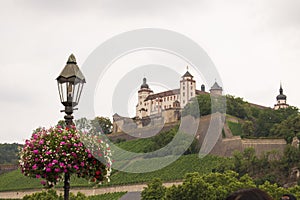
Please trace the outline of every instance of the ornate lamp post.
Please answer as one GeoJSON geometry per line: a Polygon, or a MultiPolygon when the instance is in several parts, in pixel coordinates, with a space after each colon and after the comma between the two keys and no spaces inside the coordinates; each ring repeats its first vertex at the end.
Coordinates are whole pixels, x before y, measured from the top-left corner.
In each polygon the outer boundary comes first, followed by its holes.
{"type": "MultiPolygon", "coordinates": [[[[75,56],[72,53],[69,57],[66,65],[60,74],[56,79],[57,80],[60,99],[61,103],[65,106],[65,109],[61,111],[67,113],[64,117],[66,124],[67,128],[74,124],[73,123],[73,118],[72,114],[74,110],[78,110],[74,107],[78,105],[82,90],[85,82],[85,78],[79,68],[76,62],[75,56]]],[[[64,198],[65,200],[69,200],[70,179],[70,175],[67,171],[67,173],[65,173],[64,186],[64,198]]]]}

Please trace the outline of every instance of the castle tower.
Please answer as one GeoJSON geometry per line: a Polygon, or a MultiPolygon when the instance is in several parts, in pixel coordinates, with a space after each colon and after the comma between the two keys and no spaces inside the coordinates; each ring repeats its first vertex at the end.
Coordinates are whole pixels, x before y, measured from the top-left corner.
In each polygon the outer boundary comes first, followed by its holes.
{"type": "Polygon", "coordinates": [[[212,87],[211,86],[210,93],[213,95],[222,95],[222,92],[223,90],[221,86],[219,86],[219,85],[215,80],[215,82],[212,87]]]}
{"type": "Polygon", "coordinates": [[[279,95],[277,95],[276,100],[277,100],[277,104],[275,104],[274,109],[277,110],[281,108],[286,108],[290,106],[286,103],[287,96],[283,94],[283,91],[282,86],[280,83],[279,95]]]}
{"type": "Polygon", "coordinates": [[[148,108],[149,104],[148,106],[145,100],[149,95],[153,93],[153,91],[151,90],[146,82],[147,81],[146,78],[143,78],[143,83],[140,87],[140,90],[138,92],[138,104],[136,106],[136,117],[137,117],[141,118],[146,116],[149,115],[150,111],[148,108]]]}
{"type": "Polygon", "coordinates": [[[196,96],[196,82],[197,81],[193,80],[193,76],[187,71],[182,77],[181,81],[180,82],[180,102],[181,108],[184,108],[186,104],[187,104],[190,99],[196,96]]]}

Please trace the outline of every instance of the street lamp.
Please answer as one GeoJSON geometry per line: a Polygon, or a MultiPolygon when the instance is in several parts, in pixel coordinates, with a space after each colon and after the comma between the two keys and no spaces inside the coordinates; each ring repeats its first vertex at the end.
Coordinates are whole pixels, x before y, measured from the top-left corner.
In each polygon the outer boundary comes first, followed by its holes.
{"type": "MultiPolygon", "coordinates": [[[[61,103],[65,106],[65,110],[60,111],[67,113],[64,117],[66,124],[66,126],[70,128],[71,125],[73,125],[73,118],[72,114],[75,109],[77,108],[73,108],[78,105],[82,90],[85,82],[85,78],[79,68],[76,62],[75,56],[72,53],[69,57],[66,65],[60,74],[56,79],[57,81],[60,99],[61,103]]],[[[69,200],[70,179],[70,175],[67,171],[67,173],[65,173],[64,182],[64,198],[65,200],[69,200]]]]}
{"type": "Polygon", "coordinates": [[[61,103],[65,106],[65,110],[61,110],[66,113],[65,120],[67,126],[69,126],[73,124],[72,118],[73,120],[72,112],[73,114],[74,107],[78,105],[84,83],[86,82],[85,79],[76,62],[75,56],[72,53],[69,57],[66,65],[56,80],[57,80],[58,87],[60,98],[61,103]]]}

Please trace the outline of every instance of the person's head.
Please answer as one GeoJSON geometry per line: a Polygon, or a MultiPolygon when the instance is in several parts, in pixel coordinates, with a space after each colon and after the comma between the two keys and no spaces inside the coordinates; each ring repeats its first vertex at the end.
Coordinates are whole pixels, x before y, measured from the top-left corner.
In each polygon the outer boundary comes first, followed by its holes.
{"type": "Polygon", "coordinates": [[[297,200],[297,199],[294,195],[290,194],[284,194],[281,198],[280,200],[297,200]]]}
{"type": "Polygon", "coordinates": [[[229,195],[225,200],[272,200],[272,198],[265,192],[257,188],[251,188],[249,189],[242,189],[235,192],[229,195]]]}

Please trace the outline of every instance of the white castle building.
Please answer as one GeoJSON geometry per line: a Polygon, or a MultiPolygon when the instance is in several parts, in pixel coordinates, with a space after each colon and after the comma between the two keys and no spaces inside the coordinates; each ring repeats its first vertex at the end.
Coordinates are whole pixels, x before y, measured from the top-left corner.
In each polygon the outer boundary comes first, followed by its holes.
{"type": "MultiPolygon", "coordinates": [[[[138,92],[138,102],[136,106],[136,115],[133,119],[136,123],[138,127],[142,127],[148,125],[150,120],[152,124],[153,123],[169,123],[178,121],[180,118],[182,110],[189,101],[194,97],[200,94],[204,94],[206,93],[204,84],[201,85],[201,90],[197,90],[196,86],[196,82],[193,77],[188,70],[181,78],[179,82],[179,88],[158,93],[154,93],[149,86],[147,82],[146,78],[143,78],[143,82],[138,92]]],[[[126,118],[122,117],[117,114],[113,116],[114,125],[113,132],[121,131],[120,126],[125,125],[126,118]]],[[[216,81],[210,90],[210,94],[222,95],[223,90],[216,81]]]]}

